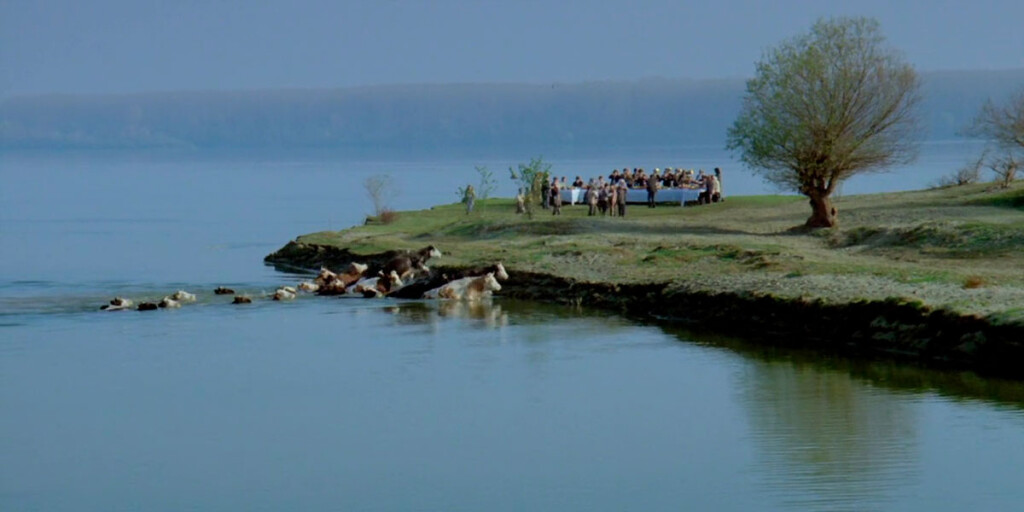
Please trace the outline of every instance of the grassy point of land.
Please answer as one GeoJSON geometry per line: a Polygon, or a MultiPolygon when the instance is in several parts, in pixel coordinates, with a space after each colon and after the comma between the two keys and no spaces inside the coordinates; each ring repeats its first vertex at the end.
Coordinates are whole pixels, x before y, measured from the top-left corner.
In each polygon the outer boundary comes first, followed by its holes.
{"type": "Polygon", "coordinates": [[[724,203],[695,207],[629,205],[626,218],[587,216],[586,206],[563,206],[562,216],[552,216],[549,210],[537,210],[533,218],[514,214],[514,203],[508,199],[482,200],[469,216],[458,203],[412,212],[401,212],[396,222],[384,225],[369,219],[367,224],[336,232],[319,232],[298,237],[297,242],[346,248],[355,254],[370,254],[398,248],[416,248],[433,243],[446,253],[442,265],[475,265],[501,260],[510,270],[546,273],[577,281],[619,284],[666,283],[676,289],[722,291],[817,299],[830,303],[895,298],[969,314],[994,315],[1006,321],[1024,321],[1024,182],[997,191],[987,184],[919,191],[841,197],[836,200],[841,224],[837,229],[812,231],[794,230],[810,214],[806,200],[798,196],[764,196],[730,197],[724,203]]]}

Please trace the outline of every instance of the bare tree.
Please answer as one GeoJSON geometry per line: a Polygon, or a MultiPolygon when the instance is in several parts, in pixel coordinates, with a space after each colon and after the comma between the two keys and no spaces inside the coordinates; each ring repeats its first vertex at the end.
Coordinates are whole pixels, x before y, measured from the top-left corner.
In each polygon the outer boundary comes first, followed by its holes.
{"type": "Polygon", "coordinates": [[[756,66],[756,77],[748,81],[741,112],[728,133],[728,149],[739,150],[742,159],[769,182],[809,197],[812,213],[805,225],[809,227],[833,227],[837,221],[837,211],[832,207],[831,196],[840,182],[858,173],[886,171],[889,166],[911,162],[916,157],[918,122],[915,111],[919,101],[919,82],[915,72],[896,51],[886,46],[877,21],[869,18],[840,18],[819,21],[807,32],[768,50],[756,66]]]}
{"type": "Polygon", "coordinates": [[[1003,187],[1007,187],[1014,180],[1021,161],[1018,154],[1024,151],[1024,88],[1020,88],[1004,105],[998,105],[989,100],[983,105],[972,126],[967,130],[968,134],[988,139],[1004,154],[989,161],[987,166],[997,175],[997,180],[1003,187]]]}
{"type": "Polygon", "coordinates": [[[1002,188],[1007,188],[1016,178],[1016,173],[1019,169],[1020,165],[1020,161],[1016,159],[1012,153],[1008,153],[1003,156],[989,160],[988,165],[989,169],[996,175],[996,180],[1002,188]]]}
{"type": "Polygon", "coordinates": [[[367,178],[364,182],[364,186],[373,204],[375,215],[379,217],[388,207],[386,202],[389,194],[393,195],[395,191],[393,180],[389,174],[374,175],[367,178]]]}

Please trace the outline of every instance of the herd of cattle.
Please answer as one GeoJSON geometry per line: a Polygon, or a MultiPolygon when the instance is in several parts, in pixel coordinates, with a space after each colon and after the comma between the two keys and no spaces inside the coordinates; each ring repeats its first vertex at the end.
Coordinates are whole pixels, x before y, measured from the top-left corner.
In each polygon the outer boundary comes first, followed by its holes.
{"type": "MultiPolygon", "coordinates": [[[[400,252],[378,269],[373,269],[367,264],[352,262],[343,272],[337,273],[323,267],[314,280],[301,282],[296,287],[282,286],[269,296],[271,300],[284,301],[295,299],[301,291],[319,295],[368,298],[380,297],[467,300],[471,301],[489,297],[501,288],[499,281],[507,280],[508,276],[502,263],[460,271],[456,275],[440,274],[431,271],[426,264],[431,258],[441,257],[441,252],[432,245],[415,252],[408,251],[400,252]]],[[[129,299],[116,297],[100,309],[107,311],[116,311],[134,309],[142,311],[164,308],[178,308],[184,303],[197,301],[194,294],[180,290],[156,302],[141,302],[137,305],[129,299]]],[[[235,294],[232,304],[252,303],[252,297],[235,294]]],[[[233,289],[218,286],[213,292],[217,295],[234,295],[233,289]]]]}

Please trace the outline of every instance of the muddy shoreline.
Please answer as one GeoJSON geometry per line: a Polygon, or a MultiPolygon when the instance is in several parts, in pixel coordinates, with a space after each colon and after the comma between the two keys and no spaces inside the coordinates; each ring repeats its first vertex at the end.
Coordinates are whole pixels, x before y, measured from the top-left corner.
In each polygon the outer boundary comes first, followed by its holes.
{"type": "MultiPolygon", "coordinates": [[[[773,346],[808,348],[827,353],[873,357],[883,356],[936,367],[975,371],[980,374],[1024,380],[1024,324],[1017,322],[1002,323],[997,317],[966,314],[927,306],[918,301],[897,298],[830,303],[817,299],[779,297],[769,293],[745,292],[714,292],[669,282],[634,284],[587,282],[543,272],[524,271],[508,267],[509,278],[499,295],[513,298],[612,310],[637,319],[686,324],[706,330],[773,346]]],[[[344,248],[293,241],[265,258],[265,262],[283,270],[317,270],[322,266],[338,270],[354,260],[378,267],[394,255],[395,251],[372,254],[356,254],[344,248]]],[[[434,263],[431,268],[436,272],[455,274],[464,268],[434,263]]]]}

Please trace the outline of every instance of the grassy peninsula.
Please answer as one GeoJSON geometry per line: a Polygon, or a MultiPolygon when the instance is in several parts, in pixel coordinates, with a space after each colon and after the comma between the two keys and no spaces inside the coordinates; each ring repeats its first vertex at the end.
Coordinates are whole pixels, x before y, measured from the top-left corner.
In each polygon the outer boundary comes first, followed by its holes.
{"type": "Polygon", "coordinates": [[[397,249],[414,249],[433,243],[446,254],[430,266],[440,270],[502,261],[512,277],[502,294],[557,302],[619,308],[636,313],[706,324],[731,332],[798,337],[812,343],[853,346],[945,361],[973,361],[982,353],[999,358],[1024,351],[1024,182],[995,191],[990,183],[921,191],[837,197],[840,228],[810,231],[793,228],[804,222],[809,208],[803,196],[730,197],[723,203],[694,207],[629,205],[626,217],[588,217],[586,206],[564,206],[560,217],[539,209],[532,218],[515,214],[512,199],[478,201],[477,211],[468,215],[459,203],[402,213],[388,225],[371,218],[361,227],[303,235],[267,258],[267,262],[301,267],[334,266],[397,249]]]}

